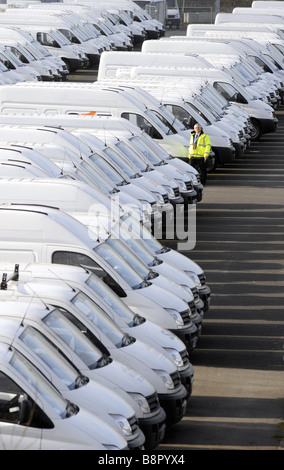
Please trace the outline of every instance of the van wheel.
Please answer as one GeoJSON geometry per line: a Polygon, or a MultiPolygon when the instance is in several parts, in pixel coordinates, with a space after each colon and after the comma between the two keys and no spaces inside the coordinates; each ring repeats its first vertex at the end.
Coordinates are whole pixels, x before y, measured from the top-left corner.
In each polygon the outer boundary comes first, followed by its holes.
{"type": "Polygon", "coordinates": [[[261,137],[262,134],[260,125],[257,120],[253,119],[251,119],[252,126],[251,135],[251,141],[259,141],[261,137]]]}
{"type": "Polygon", "coordinates": [[[213,172],[215,171],[217,166],[217,162],[216,155],[212,156],[208,156],[210,157],[207,159],[207,173],[209,172],[213,172]]]}

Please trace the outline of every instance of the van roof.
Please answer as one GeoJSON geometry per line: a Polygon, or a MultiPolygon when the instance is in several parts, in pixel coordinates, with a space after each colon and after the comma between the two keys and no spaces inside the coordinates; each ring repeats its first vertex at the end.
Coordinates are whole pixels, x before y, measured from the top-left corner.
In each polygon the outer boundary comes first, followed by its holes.
{"type": "Polygon", "coordinates": [[[98,244],[91,236],[87,227],[69,215],[53,207],[29,205],[8,204],[4,206],[0,206],[1,228],[0,235],[0,242],[5,242],[38,243],[50,243],[67,248],[69,244],[75,247],[83,247],[88,249],[92,249],[98,244]]]}

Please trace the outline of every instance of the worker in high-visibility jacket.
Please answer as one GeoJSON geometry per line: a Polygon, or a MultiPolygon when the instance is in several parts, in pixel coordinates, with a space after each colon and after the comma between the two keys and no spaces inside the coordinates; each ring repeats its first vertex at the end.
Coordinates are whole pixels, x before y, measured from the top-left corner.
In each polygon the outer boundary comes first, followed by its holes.
{"type": "Polygon", "coordinates": [[[200,179],[202,184],[205,185],[207,177],[207,160],[209,156],[211,148],[211,144],[209,136],[204,133],[202,128],[200,124],[196,123],[194,126],[194,130],[191,134],[189,148],[189,152],[188,156],[190,165],[197,169],[200,174],[200,179]]]}

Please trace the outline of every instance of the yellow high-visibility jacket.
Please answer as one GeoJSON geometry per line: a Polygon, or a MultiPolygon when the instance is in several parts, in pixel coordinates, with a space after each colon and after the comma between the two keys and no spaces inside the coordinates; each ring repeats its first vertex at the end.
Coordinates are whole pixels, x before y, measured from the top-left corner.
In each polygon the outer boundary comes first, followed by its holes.
{"type": "Polygon", "coordinates": [[[191,134],[189,147],[189,151],[188,158],[195,157],[195,158],[202,157],[200,158],[207,157],[208,157],[211,149],[211,144],[209,136],[202,132],[200,136],[198,138],[196,144],[196,149],[193,148],[195,132],[193,131],[191,134]]]}

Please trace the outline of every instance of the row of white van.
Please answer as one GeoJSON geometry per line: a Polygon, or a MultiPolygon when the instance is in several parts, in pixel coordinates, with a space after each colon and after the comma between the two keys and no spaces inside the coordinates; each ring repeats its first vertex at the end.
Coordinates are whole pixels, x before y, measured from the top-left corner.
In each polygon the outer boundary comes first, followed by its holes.
{"type": "MultiPolygon", "coordinates": [[[[145,152],[161,157],[152,168],[153,180],[155,168],[181,175],[177,159],[172,158],[139,129],[122,118],[100,117],[96,115],[39,115],[35,116],[7,114],[1,115],[0,214],[1,223],[0,242],[2,279],[0,296],[1,326],[1,411],[1,448],[62,449],[154,449],[163,439],[166,427],[179,422],[184,415],[193,384],[194,372],[188,353],[195,348],[200,334],[203,316],[210,306],[210,292],[202,269],[187,257],[161,245],[148,229],[146,213],[133,211],[127,195],[123,198],[119,189],[110,192],[97,184],[108,160],[102,156],[105,149],[113,159],[119,154],[121,143],[125,145],[132,138],[137,144],[137,155],[144,145],[145,152]],[[35,407],[35,415],[29,413],[35,407]]],[[[129,186],[125,180],[121,188],[129,186]]],[[[134,168],[135,161],[128,166],[134,168]]]]}
{"type": "Polygon", "coordinates": [[[237,156],[241,156],[251,140],[259,140],[263,134],[277,130],[277,121],[275,110],[279,104],[283,102],[283,64],[282,53],[258,41],[241,37],[241,30],[239,36],[223,37],[217,34],[218,25],[188,25],[188,35],[161,39],[157,41],[144,41],[141,52],[133,53],[105,52],[101,58],[98,75],[99,83],[109,85],[113,83],[123,85],[140,87],[152,94],[186,126],[192,129],[194,122],[199,120],[211,139],[213,150],[220,164],[230,160],[228,149],[228,138],[233,144],[237,156]],[[199,32],[203,26],[206,38],[194,36],[195,27],[199,32]],[[225,153],[226,157],[221,156],[225,153]]]}
{"type": "Polygon", "coordinates": [[[68,72],[91,65],[98,64],[101,53],[106,50],[132,50],[133,46],[147,38],[160,38],[164,33],[163,25],[153,19],[133,2],[126,2],[125,7],[122,2],[119,7],[113,2],[98,2],[95,6],[91,3],[87,4],[63,3],[59,2],[53,3],[24,2],[3,6],[0,13],[0,27],[6,32],[4,36],[0,34],[1,44],[4,40],[2,50],[3,58],[0,54],[0,60],[5,67],[19,74],[26,80],[47,80],[64,78],[68,72]],[[43,60],[47,61],[47,53],[49,61],[56,61],[57,67],[48,72],[46,65],[43,60]],[[19,52],[11,51],[11,44],[6,42],[8,38],[14,40],[13,47],[19,52]],[[33,45],[29,43],[33,38],[33,45]],[[60,72],[58,69],[60,62],[60,72]]]}

